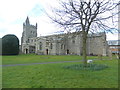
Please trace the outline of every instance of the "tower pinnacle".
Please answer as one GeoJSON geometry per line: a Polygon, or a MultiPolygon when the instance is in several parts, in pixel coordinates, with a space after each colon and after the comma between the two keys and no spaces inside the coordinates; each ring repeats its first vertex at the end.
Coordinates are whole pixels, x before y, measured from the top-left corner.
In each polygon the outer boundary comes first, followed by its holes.
{"type": "Polygon", "coordinates": [[[28,15],[26,21],[26,25],[29,24],[30,24],[28,15]]]}
{"type": "Polygon", "coordinates": [[[37,27],[37,22],[36,24],[36,29],[37,27]]]}

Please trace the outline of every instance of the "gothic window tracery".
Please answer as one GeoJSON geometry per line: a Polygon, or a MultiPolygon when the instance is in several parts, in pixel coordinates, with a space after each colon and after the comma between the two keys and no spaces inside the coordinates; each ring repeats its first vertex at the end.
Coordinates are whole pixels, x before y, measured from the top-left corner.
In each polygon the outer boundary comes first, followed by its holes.
{"type": "Polygon", "coordinates": [[[50,49],[54,48],[53,47],[52,43],[51,42],[50,49]]]}
{"type": "Polygon", "coordinates": [[[65,48],[63,46],[65,45],[61,44],[61,49],[65,48]]]}
{"type": "Polygon", "coordinates": [[[42,50],[42,43],[41,41],[39,46],[40,50],[42,50]]]}

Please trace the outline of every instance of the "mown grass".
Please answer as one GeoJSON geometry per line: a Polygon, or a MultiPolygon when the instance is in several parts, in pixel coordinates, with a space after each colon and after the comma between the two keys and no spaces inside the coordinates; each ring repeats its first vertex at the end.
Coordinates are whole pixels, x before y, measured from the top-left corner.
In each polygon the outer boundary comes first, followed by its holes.
{"type": "MultiPolygon", "coordinates": [[[[26,55],[22,55],[10,56],[3,56],[2,59],[3,62],[2,63],[3,65],[10,64],[18,64],[33,63],[47,62],[62,61],[69,61],[82,60],[82,57],[80,56],[74,55],[70,56],[72,55],[63,56],[65,55],[57,56],[53,55],[55,56],[52,55],[41,55],[30,54],[26,55]]],[[[100,59],[98,57],[88,56],[88,59],[100,59]]],[[[108,57],[104,57],[106,59],[110,59],[108,57]]]]}
{"type": "MultiPolygon", "coordinates": [[[[60,63],[50,64],[46,64],[23,66],[19,66],[3,67],[3,88],[117,88],[118,86],[118,60],[96,60],[92,63],[97,64],[104,64],[110,67],[103,70],[97,71],[93,71],[85,70],[87,71],[77,70],[66,69],[63,67],[67,66],[81,63],[83,62],[78,62],[60,63]]],[[[80,56],[48,56],[24,55],[20,55],[22,56],[3,56],[3,64],[11,64],[24,63],[45,62],[58,61],[75,60],[79,60],[80,56]],[[9,59],[8,57],[9,57],[11,58],[9,59]],[[48,57],[50,58],[45,58],[48,57]],[[14,58],[15,57],[17,58],[14,58]]],[[[89,57],[92,58],[98,58],[96,57],[89,57]]]]}
{"type": "Polygon", "coordinates": [[[16,56],[18,55],[14,56],[4,56],[2,57],[3,61],[2,63],[3,65],[10,64],[18,64],[33,63],[47,62],[62,61],[72,61],[79,60],[83,59],[79,56],[74,56],[76,55],[71,56],[67,55],[69,56],[60,56],[46,55],[39,55],[29,54],[27,55],[20,55],[16,56]]]}

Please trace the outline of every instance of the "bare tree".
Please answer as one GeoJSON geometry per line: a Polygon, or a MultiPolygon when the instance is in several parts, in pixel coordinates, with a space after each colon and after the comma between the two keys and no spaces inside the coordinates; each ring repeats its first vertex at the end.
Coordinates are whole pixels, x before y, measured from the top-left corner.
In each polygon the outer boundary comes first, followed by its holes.
{"type": "Polygon", "coordinates": [[[73,30],[80,31],[82,32],[83,50],[83,56],[84,64],[86,67],[87,63],[86,46],[86,42],[88,33],[91,32],[99,32],[103,31],[107,32],[111,32],[113,29],[112,25],[106,25],[111,20],[112,22],[115,21],[114,18],[118,13],[112,11],[116,9],[119,4],[119,2],[111,0],[63,0],[59,0],[59,4],[58,8],[52,8],[52,15],[51,15],[48,13],[47,13],[50,19],[53,19],[51,20],[59,25],[60,26],[65,28],[63,29],[66,29],[70,31],[73,30]]]}

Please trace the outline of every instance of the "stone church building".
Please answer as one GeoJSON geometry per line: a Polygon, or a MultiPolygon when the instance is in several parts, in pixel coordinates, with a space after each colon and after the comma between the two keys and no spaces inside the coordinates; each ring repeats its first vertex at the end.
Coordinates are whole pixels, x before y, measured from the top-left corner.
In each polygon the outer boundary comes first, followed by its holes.
{"type": "MultiPolygon", "coordinates": [[[[33,53],[40,55],[65,55],[69,54],[76,55],[82,55],[82,33],[80,32],[76,32],[65,34],[51,35],[47,36],[43,36],[37,37],[37,22],[35,26],[30,24],[28,16],[26,20],[23,24],[23,31],[21,41],[21,49],[22,53],[26,54],[33,53]]],[[[88,36],[87,43],[87,55],[101,55],[106,56],[107,54],[107,49],[108,45],[107,47],[106,34],[104,33],[98,33],[96,34],[91,34],[93,35],[89,34],[88,36]]]]}

